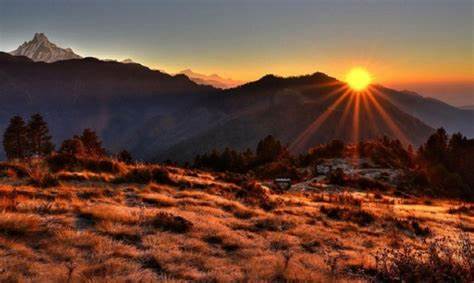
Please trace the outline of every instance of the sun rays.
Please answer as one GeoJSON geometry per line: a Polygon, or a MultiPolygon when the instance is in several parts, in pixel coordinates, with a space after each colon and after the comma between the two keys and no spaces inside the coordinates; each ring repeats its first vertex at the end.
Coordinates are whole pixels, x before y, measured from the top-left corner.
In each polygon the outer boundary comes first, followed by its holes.
{"type": "Polygon", "coordinates": [[[315,133],[328,118],[337,108],[350,93],[349,89],[345,86],[341,86],[334,91],[328,96],[333,96],[342,91],[342,93],[339,98],[338,98],[319,116],[308,126],[306,130],[301,133],[290,146],[289,149],[291,151],[300,151],[306,144],[311,135],[315,133]]]}
{"type": "MultiPolygon", "coordinates": [[[[410,143],[409,139],[392,118],[390,115],[382,106],[377,100],[374,94],[379,94],[377,95],[381,96],[385,95],[381,93],[375,88],[373,88],[367,97],[368,97],[370,101],[374,107],[379,113],[382,116],[383,120],[391,130],[393,135],[397,138],[404,144],[408,144],[410,143]]],[[[389,100],[388,101],[390,104],[390,101],[388,97],[384,97],[389,100]]]]}
{"type": "MultiPolygon", "coordinates": [[[[337,125],[334,130],[335,135],[334,138],[349,140],[353,143],[357,143],[363,138],[371,137],[373,138],[385,135],[391,136],[398,139],[405,145],[409,144],[410,140],[399,126],[399,123],[393,114],[393,108],[389,97],[374,86],[370,85],[371,77],[366,78],[364,74],[358,73],[346,84],[342,84],[321,100],[326,102],[329,98],[334,100],[323,112],[316,117],[300,135],[296,137],[289,147],[290,152],[300,152],[311,145],[312,140],[325,140],[322,130],[319,138],[314,138],[329,119],[336,121],[337,125]],[[343,132],[348,131],[347,124],[349,117],[351,117],[349,132],[343,132]]],[[[370,76],[368,72],[365,75],[370,76]]]]}

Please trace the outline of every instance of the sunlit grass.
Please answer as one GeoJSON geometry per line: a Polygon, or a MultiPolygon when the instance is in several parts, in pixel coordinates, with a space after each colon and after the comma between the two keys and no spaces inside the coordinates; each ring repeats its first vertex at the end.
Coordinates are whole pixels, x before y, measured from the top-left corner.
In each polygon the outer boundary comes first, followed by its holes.
{"type": "Polygon", "coordinates": [[[174,280],[233,281],[255,280],[316,281],[366,279],[365,275],[347,272],[355,265],[368,270],[375,268],[373,255],[384,248],[401,246],[408,242],[425,249],[425,240],[445,236],[456,237],[461,231],[472,234],[474,219],[461,204],[455,201],[408,199],[380,193],[317,191],[275,193],[263,189],[239,198],[236,193],[243,187],[220,179],[213,173],[164,166],[173,182],[168,184],[151,182],[146,184],[131,183],[117,184],[105,179],[88,182],[89,172],[78,172],[86,178],[79,180],[62,180],[59,187],[39,188],[26,184],[13,186],[8,184],[13,177],[2,177],[0,187],[0,255],[0,269],[8,271],[0,274],[0,280],[61,281],[147,281],[174,280]],[[261,207],[263,200],[272,202],[272,207],[266,210],[261,207]],[[464,226],[458,225],[461,216],[464,226]]]}

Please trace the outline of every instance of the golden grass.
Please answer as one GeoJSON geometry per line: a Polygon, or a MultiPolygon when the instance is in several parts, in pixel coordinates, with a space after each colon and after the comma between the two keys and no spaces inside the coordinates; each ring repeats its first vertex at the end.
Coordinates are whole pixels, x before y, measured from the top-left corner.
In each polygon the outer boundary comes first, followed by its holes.
{"type": "Polygon", "coordinates": [[[45,230],[43,226],[43,220],[40,216],[33,214],[12,213],[8,212],[0,213],[0,233],[5,235],[14,237],[19,236],[32,235],[36,233],[42,232],[45,230]]]}
{"type": "MultiPolygon", "coordinates": [[[[46,188],[33,187],[16,176],[6,175],[0,179],[0,275],[0,281],[27,282],[143,282],[193,280],[224,282],[235,281],[304,281],[308,282],[347,281],[369,281],[373,279],[365,272],[375,269],[375,256],[382,248],[401,246],[407,243],[423,247],[425,240],[445,236],[457,236],[462,230],[472,239],[474,223],[471,206],[451,201],[408,200],[387,195],[375,196],[370,194],[349,192],[291,192],[276,194],[265,190],[259,191],[265,196],[238,193],[248,189],[223,181],[222,176],[207,172],[195,171],[173,167],[167,169],[172,182],[128,183],[116,184],[112,174],[85,172],[57,172],[55,176],[60,180],[61,186],[46,188]],[[262,206],[262,201],[271,202],[271,206],[262,206]],[[429,227],[429,234],[419,232],[429,227]]],[[[144,164],[132,168],[145,168],[144,164]]]]}

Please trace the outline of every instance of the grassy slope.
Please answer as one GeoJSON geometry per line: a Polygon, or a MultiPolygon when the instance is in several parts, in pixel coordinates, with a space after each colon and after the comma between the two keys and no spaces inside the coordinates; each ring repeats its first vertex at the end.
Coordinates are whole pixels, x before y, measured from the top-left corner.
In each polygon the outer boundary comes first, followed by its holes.
{"type": "MultiPolygon", "coordinates": [[[[27,185],[24,180],[7,177],[0,179],[0,281],[8,280],[61,282],[108,281],[120,282],[129,279],[133,281],[184,280],[228,281],[235,280],[293,280],[326,281],[331,278],[345,281],[366,280],[375,266],[374,255],[383,248],[411,243],[423,247],[423,239],[444,236],[456,237],[462,229],[473,238],[474,218],[471,213],[456,214],[448,213],[448,209],[461,205],[452,201],[409,199],[354,192],[340,193],[332,192],[289,192],[284,194],[264,193],[274,209],[264,210],[247,198],[237,198],[235,192],[241,189],[237,184],[226,182],[225,175],[173,168],[168,168],[177,185],[149,184],[115,184],[105,181],[90,181],[99,176],[92,173],[83,174],[87,180],[77,181],[62,181],[60,186],[49,188],[38,188],[27,185]],[[156,221],[158,212],[168,212],[172,216],[181,216],[193,225],[184,231],[173,229],[176,219],[167,224],[156,221]],[[424,237],[403,220],[418,222],[422,229],[428,227],[432,233],[424,237]],[[344,208],[344,214],[331,213],[331,208],[344,208]],[[368,212],[361,217],[357,216],[360,211],[368,212]]],[[[102,174],[98,179],[110,177],[102,174]]]]}

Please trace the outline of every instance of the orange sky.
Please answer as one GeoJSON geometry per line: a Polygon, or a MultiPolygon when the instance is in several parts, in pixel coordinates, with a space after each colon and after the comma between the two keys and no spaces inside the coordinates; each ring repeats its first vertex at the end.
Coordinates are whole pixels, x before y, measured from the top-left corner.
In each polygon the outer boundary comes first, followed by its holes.
{"type": "Polygon", "coordinates": [[[79,55],[116,59],[128,58],[151,67],[173,73],[188,69],[207,74],[213,73],[238,80],[251,81],[270,73],[283,76],[307,74],[320,71],[341,79],[353,66],[362,66],[371,72],[375,78],[375,82],[390,86],[414,86],[416,91],[429,89],[420,86],[432,83],[430,95],[441,91],[440,84],[445,85],[444,89],[457,92],[448,95],[465,95],[464,99],[451,103],[474,104],[474,79],[473,18],[474,2],[470,0],[424,0],[410,1],[398,0],[376,1],[370,0],[294,1],[236,0],[195,0],[119,1],[108,0],[98,1],[48,1],[36,6],[25,0],[5,0],[0,11],[0,50],[11,51],[26,40],[30,39],[35,32],[44,32],[53,41],[64,47],[72,47],[79,55]]]}

